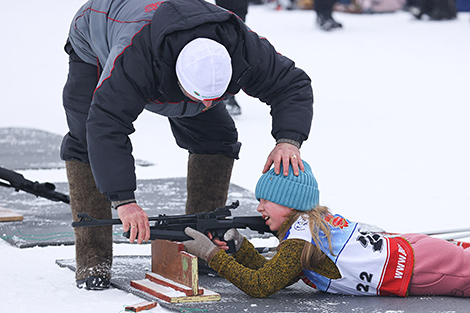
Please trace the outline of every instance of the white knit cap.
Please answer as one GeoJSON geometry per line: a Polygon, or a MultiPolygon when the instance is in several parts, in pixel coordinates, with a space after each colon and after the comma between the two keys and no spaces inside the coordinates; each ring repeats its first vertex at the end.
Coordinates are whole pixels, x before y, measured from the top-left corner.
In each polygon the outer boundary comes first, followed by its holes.
{"type": "Polygon", "coordinates": [[[231,58],[225,47],[219,43],[213,40],[205,38],[197,38],[188,43],[181,51],[176,62],[176,71],[179,82],[183,89],[190,95],[199,100],[213,100],[222,96],[225,92],[230,82],[232,74],[231,58]]]}

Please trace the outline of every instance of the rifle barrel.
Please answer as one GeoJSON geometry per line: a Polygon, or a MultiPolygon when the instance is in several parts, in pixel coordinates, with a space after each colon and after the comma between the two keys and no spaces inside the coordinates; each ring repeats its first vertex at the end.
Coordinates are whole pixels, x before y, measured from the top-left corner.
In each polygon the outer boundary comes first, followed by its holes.
{"type": "Polygon", "coordinates": [[[9,184],[0,181],[0,186],[8,187],[9,188],[13,188],[17,191],[21,190],[27,193],[33,194],[38,197],[42,197],[54,201],[60,201],[69,204],[70,202],[69,196],[55,191],[55,185],[47,182],[45,183],[34,182],[24,178],[24,176],[14,171],[10,170],[0,167],[0,179],[8,182],[9,184]]]}

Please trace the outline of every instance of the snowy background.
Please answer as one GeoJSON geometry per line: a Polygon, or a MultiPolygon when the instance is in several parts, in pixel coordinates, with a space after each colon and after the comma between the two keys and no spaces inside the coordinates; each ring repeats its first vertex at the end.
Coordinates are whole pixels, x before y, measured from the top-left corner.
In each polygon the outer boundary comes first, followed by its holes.
{"type": "MultiPolygon", "coordinates": [[[[413,232],[468,227],[470,215],[470,148],[468,142],[470,131],[470,13],[459,13],[457,20],[440,22],[414,20],[409,13],[362,15],[335,13],[335,18],[344,24],[344,29],[330,33],[320,32],[314,25],[314,13],[310,11],[275,11],[272,7],[259,5],[248,8],[247,24],[257,33],[268,38],[280,53],[289,57],[312,78],[315,97],[315,116],[310,136],[301,149],[302,157],[310,163],[319,183],[322,204],[350,219],[376,225],[392,232],[413,232]]],[[[1,100],[0,127],[28,127],[63,135],[67,130],[64,113],[61,105],[61,94],[67,73],[67,57],[63,49],[71,19],[84,0],[51,0],[37,1],[9,1],[0,13],[0,36],[2,43],[0,54],[0,90],[1,100]]],[[[18,249],[0,240],[0,291],[3,312],[124,312],[123,306],[140,302],[139,298],[114,289],[101,292],[91,292],[75,288],[73,272],[60,268],[53,261],[74,257],[73,247],[58,247],[18,249]]],[[[269,108],[258,100],[241,93],[236,97],[242,108],[243,114],[235,118],[242,144],[241,158],[235,164],[231,182],[253,191],[268,154],[274,145],[270,132],[269,108]]],[[[176,146],[166,119],[146,112],[135,123],[136,132],[132,136],[135,157],[154,163],[153,167],[138,168],[138,179],[186,176],[187,153],[176,146]]],[[[30,180],[65,182],[65,170],[35,171],[21,171],[30,180]]],[[[149,254],[149,246],[115,245],[115,254],[149,254]]]]}

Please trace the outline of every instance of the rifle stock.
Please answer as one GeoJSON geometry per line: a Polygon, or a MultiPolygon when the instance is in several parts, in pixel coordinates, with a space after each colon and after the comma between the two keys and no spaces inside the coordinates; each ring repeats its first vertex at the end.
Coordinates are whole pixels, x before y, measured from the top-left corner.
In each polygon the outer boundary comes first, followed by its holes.
{"type": "Polygon", "coordinates": [[[60,201],[69,204],[70,202],[69,196],[55,191],[55,185],[47,182],[45,183],[34,182],[24,178],[24,176],[14,171],[10,170],[0,167],[0,180],[6,181],[4,182],[0,181],[0,186],[2,186],[10,188],[14,188],[17,192],[21,190],[34,195],[37,197],[42,197],[56,202],[60,201]]]}

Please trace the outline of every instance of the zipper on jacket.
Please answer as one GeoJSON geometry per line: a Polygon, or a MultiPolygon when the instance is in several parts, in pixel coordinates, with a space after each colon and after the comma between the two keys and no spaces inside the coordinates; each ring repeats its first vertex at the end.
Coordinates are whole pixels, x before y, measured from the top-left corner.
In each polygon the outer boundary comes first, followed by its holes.
{"type": "Polygon", "coordinates": [[[240,76],[237,80],[236,83],[239,84],[240,84],[240,83],[243,78],[248,72],[252,70],[252,68],[250,65],[240,76]]]}

